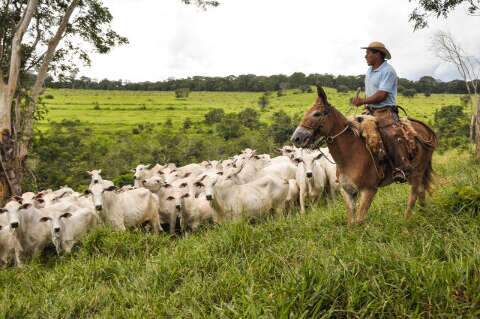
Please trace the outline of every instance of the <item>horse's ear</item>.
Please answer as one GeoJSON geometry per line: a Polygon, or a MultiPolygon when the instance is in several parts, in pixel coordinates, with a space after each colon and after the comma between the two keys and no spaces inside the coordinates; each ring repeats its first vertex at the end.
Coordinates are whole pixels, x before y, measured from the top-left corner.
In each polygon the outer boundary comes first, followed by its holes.
{"type": "Polygon", "coordinates": [[[317,93],[319,98],[322,102],[324,106],[328,106],[329,105],[328,101],[327,96],[322,86],[317,84],[317,93]]]}

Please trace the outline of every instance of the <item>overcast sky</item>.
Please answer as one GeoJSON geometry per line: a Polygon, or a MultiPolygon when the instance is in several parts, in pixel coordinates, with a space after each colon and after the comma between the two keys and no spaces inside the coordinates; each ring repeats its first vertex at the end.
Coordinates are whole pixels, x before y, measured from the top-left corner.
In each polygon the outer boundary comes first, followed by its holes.
{"type": "Polygon", "coordinates": [[[443,80],[458,78],[455,69],[439,61],[430,48],[431,37],[436,30],[449,30],[472,55],[480,56],[480,17],[469,17],[463,8],[459,8],[446,20],[431,20],[430,29],[414,32],[408,17],[413,5],[407,0],[322,0],[220,0],[221,6],[203,11],[193,6],[183,5],[180,0],[103,0],[114,16],[113,29],[129,38],[130,44],[115,49],[107,55],[94,55],[92,67],[82,69],[82,74],[97,79],[109,78],[136,81],[159,81],[170,77],[181,78],[197,75],[216,76],[236,75],[251,73],[259,75],[290,74],[294,72],[354,75],[364,73],[366,69],[363,50],[358,49],[375,40],[384,42],[392,55],[391,62],[400,77],[416,80],[423,75],[430,75],[443,80]]]}

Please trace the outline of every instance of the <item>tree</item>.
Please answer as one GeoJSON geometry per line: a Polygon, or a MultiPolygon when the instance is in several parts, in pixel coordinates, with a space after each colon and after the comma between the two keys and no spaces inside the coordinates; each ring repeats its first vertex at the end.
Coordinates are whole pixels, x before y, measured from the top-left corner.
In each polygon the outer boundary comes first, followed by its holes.
{"type": "MultiPolygon", "coordinates": [[[[414,22],[414,30],[426,28],[428,25],[428,19],[434,16],[437,18],[441,17],[447,18],[452,11],[459,6],[463,6],[466,7],[467,11],[470,15],[478,15],[480,12],[480,0],[417,0],[418,5],[413,11],[410,15],[409,21],[414,22]]],[[[408,1],[412,3],[412,0],[408,1]]]]}
{"type": "Polygon", "coordinates": [[[190,89],[188,88],[177,88],[175,91],[175,95],[177,99],[184,98],[182,99],[188,98],[188,97],[190,93],[190,89]]]}
{"type": "Polygon", "coordinates": [[[269,95],[266,93],[265,93],[261,96],[260,97],[258,101],[258,104],[261,110],[265,110],[268,106],[270,102],[269,99],[269,95]]]}
{"type": "Polygon", "coordinates": [[[403,96],[408,97],[414,97],[416,94],[418,92],[414,89],[405,89],[402,93],[403,96]]]}
{"type": "Polygon", "coordinates": [[[225,114],[224,110],[219,108],[217,108],[211,110],[205,114],[205,123],[210,125],[219,122],[224,118],[225,114]]]}
{"type": "MultiPolygon", "coordinates": [[[[23,176],[26,170],[26,160],[32,140],[35,121],[39,118],[38,106],[45,81],[49,73],[59,76],[67,74],[71,76],[76,74],[77,65],[74,61],[80,61],[87,65],[91,62],[89,52],[94,51],[103,54],[108,53],[113,47],[129,42],[110,27],[113,17],[108,8],[103,5],[102,0],[0,0],[0,165],[0,198],[5,199],[11,194],[20,194],[23,176]]],[[[203,8],[219,5],[217,1],[181,0],[186,4],[193,3],[203,8]]]]}
{"type": "Polygon", "coordinates": [[[453,37],[451,33],[440,31],[435,34],[433,40],[432,47],[438,58],[447,63],[453,64],[456,68],[463,81],[468,93],[471,98],[472,112],[470,128],[470,139],[476,143],[477,155],[480,159],[480,106],[478,80],[480,77],[480,60],[466,53],[458,42],[453,37]]]}
{"type": "Polygon", "coordinates": [[[230,113],[225,116],[221,122],[217,124],[217,130],[218,134],[224,138],[226,140],[230,140],[242,136],[243,132],[242,127],[238,120],[237,116],[234,114],[230,113]]]}

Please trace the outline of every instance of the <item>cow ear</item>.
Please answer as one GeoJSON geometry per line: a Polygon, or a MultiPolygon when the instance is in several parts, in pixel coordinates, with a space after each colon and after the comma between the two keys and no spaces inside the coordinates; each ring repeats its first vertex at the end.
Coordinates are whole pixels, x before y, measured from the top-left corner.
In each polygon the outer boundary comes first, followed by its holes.
{"type": "Polygon", "coordinates": [[[8,210],[4,208],[1,208],[0,210],[0,214],[2,214],[8,212],[8,210]]]}
{"type": "Polygon", "coordinates": [[[98,174],[101,174],[102,173],[102,169],[100,169],[99,171],[98,169],[98,174]]]}
{"type": "Polygon", "coordinates": [[[321,101],[324,107],[329,105],[327,96],[322,86],[321,85],[317,85],[317,93],[318,97],[321,101]]]}
{"type": "Polygon", "coordinates": [[[117,187],[113,185],[109,187],[103,190],[106,191],[110,191],[108,192],[113,191],[117,189],[117,187]]]}
{"type": "Polygon", "coordinates": [[[132,174],[133,173],[136,173],[136,169],[131,169],[132,174]]]}
{"type": "Polygon", "coordinates": [[[153,164],[146,164],[145,167],[145,169],[150,169],[152,165],[153,164]]]}
{"type": "Polygon", "coordinates": [[[94,174],[90,171],[86,171],[87,174],[91,176],[92,175],[94,174]]]}
{"type": "Polygon", "coordinates": [[[30,203],[26,203],[24,204],[23,204],[17,209],[22,210],[27,209],[33,205],[30,203]]]}
{"type": "Polygon", "coordinates": [[[13,197],[14,200],[20,203],[23,201],[23,198],[20,196],[17,195],[13,197]]]}

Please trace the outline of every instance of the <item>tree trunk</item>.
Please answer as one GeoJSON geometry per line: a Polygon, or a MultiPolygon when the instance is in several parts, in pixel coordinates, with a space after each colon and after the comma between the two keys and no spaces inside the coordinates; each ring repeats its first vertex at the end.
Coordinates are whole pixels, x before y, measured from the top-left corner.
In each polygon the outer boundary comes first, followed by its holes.
{"type": "Polygon", "coordinates": [[[480,97],[478,97],[477,101],[475,119],[475,134],[476,152],[477,158],[480,159],[480,97]]]}

